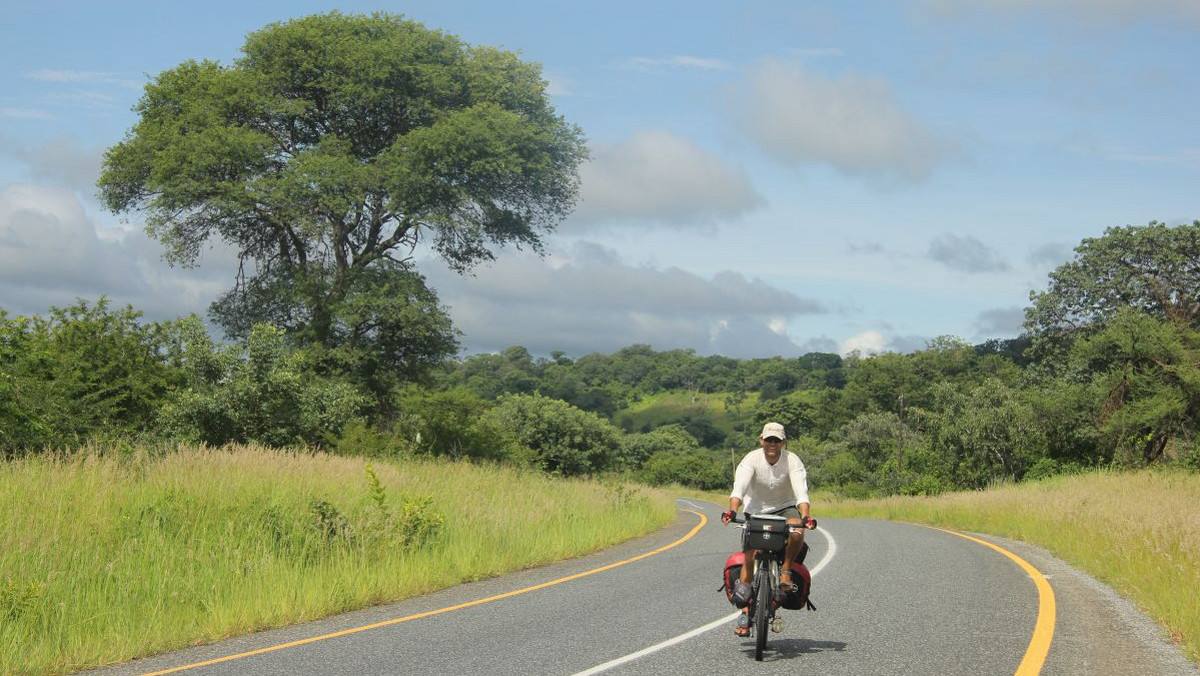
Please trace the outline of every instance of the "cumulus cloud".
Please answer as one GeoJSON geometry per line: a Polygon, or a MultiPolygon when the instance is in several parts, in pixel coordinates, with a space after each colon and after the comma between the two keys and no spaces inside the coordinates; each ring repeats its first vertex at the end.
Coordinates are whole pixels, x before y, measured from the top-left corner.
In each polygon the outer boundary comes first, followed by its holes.
{"type": "Polygon", "coordinates": [[[98,227],[73,192],[66,189],[16,184],[0,191],[0,306],[14,314],[44,313],[51,305],[61,306],[73,303],[76,298],[94,299],[104,294],[119,306],[128,303],[151,319],[168,319],[194,312],[203,314],[211,300],[231,285],[235,272],[232,253],[220,250],[208,253],[201,269],[172,269],[160,259],[161,246],[136,229],[98,227]]]}
{"type": "Polygon", "coordinates": [[[915,117],[904,110],[886,82],[849,72],[831,80],[797,63],[768,58],[750,70],[745,81],[734,87],[731,106],[739,127],[767,153],[782,161],[793,164],[824,164],[851,175],[916,181],[926,178],[938,164],[958,154],[957,144],[940,137],[915,117]]]}
{"type": "Polygon", "coordinates": [[[613,252],[593,244],[580,244],[569,252],[559,252],[544,260],[528,254],[505,255],[489,266],[477,269],[475,277],[460,277],[432,259],[420,264],[430,283],[448,307],[469,351],[495,351],[518,343],[539,354],[558,349],[574,352],[610,352],[635,343],[647,343],[658,349],[692,348],[703,354],[723,354],[737,357],[796,356],[805,352],[787,336],[788,322],[800,316],[827,313],[824,304],[730,271],[707,278],[675,268],[662,269],[626,264],[613,252]]]}
{"type": "Polygon", "coordinates": [[[32,145],[0,134],[0,157],[11,157],[27,167],[32,177],[42,183],[64,184],[84,194],[94,193],[103,155],[102,147],[86,147],[78,138],[68,135],[62,135],[40,144],[32,145]]]}
{"type": "Polygon", "coordinates": [[[959,236],[952,234],[946,234],[932,240],[927,254],[928,258],[941,263],[953,270],[968,273],[1002,272],[1008,270],[1009,266],[994,249],[972,236],[959,236]]]}
{"type": "Polygon", "coordinates": [[[1014,306],[987,310],[979,314],[975,323],[978,337],[987,339],[1012,337],[1021,334],[1025,317],[1025,309],[1014,306]]]}
{"type": "Polygon", "coordinates": [[[575,224],[622,220],[654,221],[677,226],[708,225],[716,221],[735,218],[763,204],[763,199],[752,186],[744,171],[684,138],[666,131],[642,131],[618,145],[593,145],[591,160],[580,168],[582,200],[570,223],[575,224]]]}
{"type": "Polygon", "coordinates": [[[886,351],[887,341],[883,333],[877,330],[868,330],[855,335],[843,341],[838,344],[838,353],[844,357],[856,351],[863,356],[882,353],[886,351]]]}

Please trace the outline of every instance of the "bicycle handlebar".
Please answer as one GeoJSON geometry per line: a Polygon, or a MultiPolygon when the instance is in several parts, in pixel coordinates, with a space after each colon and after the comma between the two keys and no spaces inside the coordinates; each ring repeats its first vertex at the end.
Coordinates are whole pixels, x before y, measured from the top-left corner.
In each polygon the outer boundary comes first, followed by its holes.
{"type": "MultiPolygon", "coordinates": [[[[739,514],[735,512],[731,515],[729,523],[734,524],[736,527],[744,529],[747,521],[744,511],[739,519],[739,514]]],[[[800,529],[805,529],[810,521],[814,530],[817,524],[816,518],[810,517],[801,517],[800,529]]],[[[790,523],[789,526],[789,532],[800,532],[793,527],[790,523]]]]}

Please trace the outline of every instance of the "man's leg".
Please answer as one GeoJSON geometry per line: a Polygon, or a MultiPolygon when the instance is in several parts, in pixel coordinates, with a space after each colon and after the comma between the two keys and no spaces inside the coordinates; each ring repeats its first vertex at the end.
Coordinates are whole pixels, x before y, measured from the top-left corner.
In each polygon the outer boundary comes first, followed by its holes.
{"type": "MultiPolygon", "coordinates": [[[[746,550],[744,553],[744,561],[739,577],[739,581],[748,585],[752,583],[753,572],[756,550],[746,550]]],[[[742,614],[734,629],[735,636],[743,637],[747,637],[751,634],[748,618],[750,606],[748,605],[741,609],[742,614]]]]}
{"type": "Polygon", "coordinates": [[[756,550],[746,550],[744,553],[744,563],[740,572],[740,580],[748,584],[752,582],[752,581],[756,550]]]}
{"type": "MultiPolygon", "coordinates": [[[[787,546],[785,552],[783,569],[781,572],[780,581],[782,585],[793,584],[791,569],[792,563],[795,561],[803,546],[804,538],[803,530],[799,528],[799,532],[790,532],[787,546]]],[[[788,521],[789,526],[798,527],[802,526],[802,521],[797,518],[789,518],[788,521]]]]}

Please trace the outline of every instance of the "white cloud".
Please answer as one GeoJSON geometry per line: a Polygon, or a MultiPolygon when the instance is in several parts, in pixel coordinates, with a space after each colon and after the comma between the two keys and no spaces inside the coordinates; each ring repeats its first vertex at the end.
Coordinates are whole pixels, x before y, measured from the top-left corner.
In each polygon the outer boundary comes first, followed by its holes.
{"type": "Polygon", "coordinates": [[[56,137],[38,145],[30,145],[0,133],[0,157],[8,156],[16,159],[28,168],[33,178],[70,186],[84,194],[94,194],[104,151],[98,147],[87,147],[77,138],[67,135],[56,137]]]}
{"type": "Polygon", "coordinates": [[[762,197],[756,192],[743,170],[701,148],[684,138],[666,131],[653,130],[638,133],[626,141],[613,145],[597,145],[592,148],[592,159],[581,167],[581,203],[570,221],[574,224],[616,220],[654,221],[679,226],[709,225],[716,221],[735,218],[763,204],[762,197]]]}
{"type": "Polygon", "coordinates": [[[93,299],[106,294],[116,305],[130,304],[151,319],[169,319],[195,312],[203,315],[211,301],[232,284],[235,271],[232,255],[223,249],[207,253],[202,269],[172,269],[160,259],[160,245],[139,230],[100,228],[88,215],[74,193],[66,189],[29,185],[14,185],[0,190],[0,305],[12,314],[43,314],[51,305],[70,305],[76,298],[93,299]]]}
{"type": "Polygon", "coordinates": [[[926,178],[939,163],[958,154],[955,144],[938,136],[901,107],[886,82],[848,72],[836,79],[829,79],[807,69],[802,64],[766,59],[751,70],[744,82],[734,88],[730,105],[737,123],[765,152],[787,163],[800,164],[826,164],[848,175],[917,180],[926,178]]]}
{"type": "Polygon", "coordinates": [[[470,351],[496,351],[518,343],[539,354],[559,349],[575,352],[610,352],[635,343],[652,344],[656,349],[693,348],[701,353],[748,357],[803,354],[803,350],[785,335],[789,319],[827,312],[824,304],[728,271],[708,278],[675,268],[661,269],[624,263],[611,251],[593,244],[582,244],[569,252],[559,252],[549,261],[525,254],[506,254],[491,265],[477,269],[477,277],[459,277],[434,260],[422,261],[421,268],[464,335],[464,343],[470,351]]]}
{"type": "Polygon", "coordinates": [[[887,342],[882,332],[875,330],[868,330],[855,335],[838,344],[838,354],[846,356],[856,351],[863,355],[880,354],[886,350],[887,342]]]}

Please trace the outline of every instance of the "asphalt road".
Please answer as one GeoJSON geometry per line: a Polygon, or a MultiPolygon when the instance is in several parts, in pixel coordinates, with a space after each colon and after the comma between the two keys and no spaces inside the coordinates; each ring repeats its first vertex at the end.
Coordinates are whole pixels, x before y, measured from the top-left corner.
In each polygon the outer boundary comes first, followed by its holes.
{"type": "Polygon", "coordinates": [[[720,525],[717,504],[682,501],[678,523],[651,536],[589,556],[388,605],[88,672],[93,676],[128,676],[168,673],[203,676],[519,674],[565,676],[589,674],[765,674],[994,676],[1017,674],[1028,654],[1038,621],[1052,604],[1056,615],[1039,673],[1062,676],[1132,674],[1151,676],[1200,675],[1156,626],[1108,589],[1035,547],[980,535],[972,537],[998,545],[1003,551],[945,531],[883,521],[820,519],[821,528],[809,537],[815,611],[787,611],[783,633],[771,634],[764,662],[754,662],[752,641],[732,635],[734,611],[718,588],[723,559],[738,546],[738,530],[720,525]],[[1009,552],[1046,577],[1053,594],[1040,593],[1032,575],[1005,552],[1009,552]]]}

